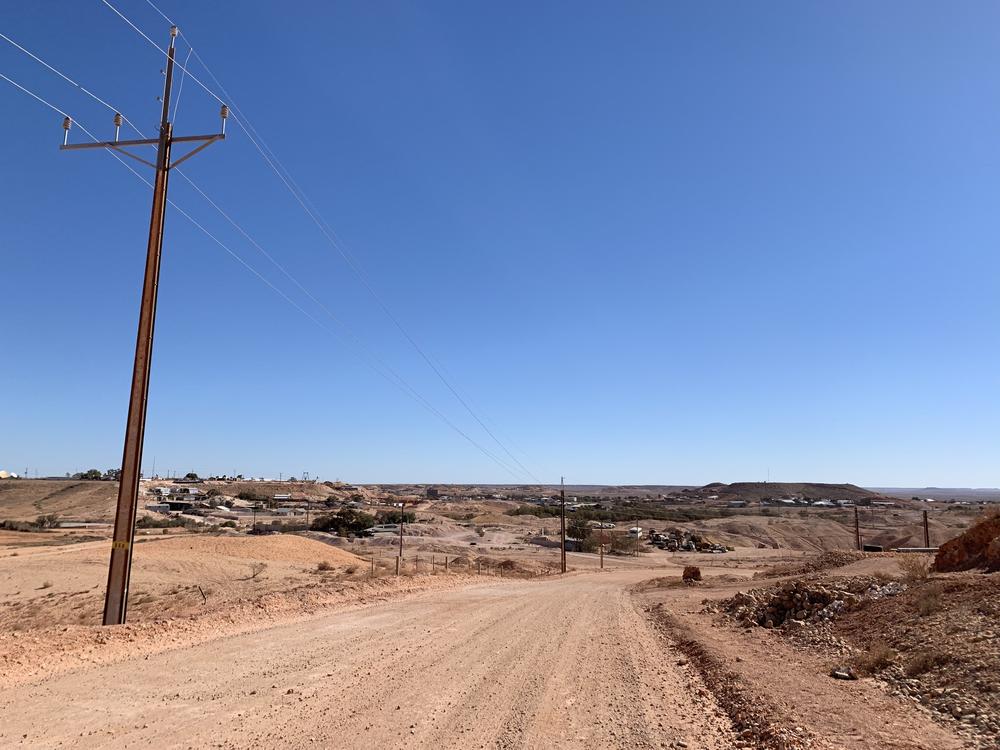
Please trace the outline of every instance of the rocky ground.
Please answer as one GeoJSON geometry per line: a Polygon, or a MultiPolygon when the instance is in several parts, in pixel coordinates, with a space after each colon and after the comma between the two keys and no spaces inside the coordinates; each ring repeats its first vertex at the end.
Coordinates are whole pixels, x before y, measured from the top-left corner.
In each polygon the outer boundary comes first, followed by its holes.
{"type": "Polygon", "coordinates": [[[938,722],[959,733],[970,747],[997,748],[1000,738],[1000,577],[974,573],[911,577],[908,581],[878,576],[837,576],[834,572],[786,580],[764,588],[745,590],[720,601],[707,601],[704,611],[718,614],[744,628],[772,629],[794,645],[827,655],[831,677],[847,680],[870,677],[883,682],[892,695],[911,702],[938,722]]]}

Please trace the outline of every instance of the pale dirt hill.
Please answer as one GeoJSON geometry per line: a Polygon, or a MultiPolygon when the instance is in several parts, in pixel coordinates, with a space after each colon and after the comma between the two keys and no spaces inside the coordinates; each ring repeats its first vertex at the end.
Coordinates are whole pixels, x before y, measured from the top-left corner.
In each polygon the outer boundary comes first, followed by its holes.
{"type": "MultiPolygon", "coordinates": [[[[233,600],[315,582],[321,574],[316,567],[322,563],[334,575],[367,570],[367,562],[346,551],[314,540],[291,535],[259,536],[215,536],[182,534],[138,537],[134,553],[131,583],[130,614],[141,619],[144,612],[173,615],[195,606],[218,606],[233,600]]],[[[57,547],[22,548],[12,552],[0,549],[0,629],[25,627],[32,622],[92,623],[99,615],[106,580],[110,540],[57,547]]]]}
{"type": "Polygon", "coordinates": [[[56,514],[62,517],[80,520],[94,520],[109,521],[113,518],[118,488],[117,482],[68,480],[9,480],[0,480],[0,519],[21,520],[33,520],[42,514],[56,514]]]}

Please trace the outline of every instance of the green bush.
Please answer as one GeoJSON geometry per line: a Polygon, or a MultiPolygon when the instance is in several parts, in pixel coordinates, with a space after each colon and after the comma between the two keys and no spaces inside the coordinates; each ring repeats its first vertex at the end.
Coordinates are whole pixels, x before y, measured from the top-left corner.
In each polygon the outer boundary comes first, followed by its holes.
{"type": "Polygon", "coordinates": [[[335,514],[326,514],[318,516],[311,524],[309,529],[333,533],[339,536],[355,535],[372,526],[376,523],[376,517],[350,508],[342,508],[335,514]]]}

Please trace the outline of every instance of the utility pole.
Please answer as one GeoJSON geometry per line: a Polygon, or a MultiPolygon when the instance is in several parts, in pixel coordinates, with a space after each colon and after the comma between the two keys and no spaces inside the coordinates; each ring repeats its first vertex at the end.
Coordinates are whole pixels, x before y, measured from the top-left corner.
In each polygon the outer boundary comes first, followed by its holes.
{"type": "Polygon", "coordinates": [[[177,26],[171,26],[167,58],[159,135],[156,139],[121,141],[118,136],[123,118],[117,112],[114,119],[116,131],[114,141],[70,145],[67,138],[73,121],[68,117],[63,120],[64,140],[61,151],[98,148],[111,149],[153,168],[155,172],[150,224],[126,430],[103,620],[104,625],[124,624],[126,620],[127,602],[134,537],[141,462],[147,407],[156,306],[167,198],[168,175],[170,170],[213,143],[225,138],[225,120],[228,116],[228,107],[221,106],[222,132],[210,135],[174,137],[169,116],[169,107],[172,84],[177,26]],[[155,145],[157,149],[156,162],[152,163],[130,151],[126,147],[155,145]],[[171,159],[172,145],[180,142],[201,143],[176,161],[171,159]]]}
{"type": "Polygon", "coordinates": [[[401,561],[403,555],[403,525],[405,518],[405,499],[402,499],[400,506],[399,533],[399,544],[398,556],[401,561]]]}
{"type": "Polygon", "coordinates": [[[561,573],[566,574],[566,510],[564,484],[564,477],[561,477],[561,488],[560,492],[561,496],[561,573]]]}
{"type": "Polygon", "coordinates": [[[924,543],[924,548],[930,548],[929,526],[928,521],[928,511],[923,509],[923,521],[924,543]]]}
{"type": "Polygon", "coordinates": [[[859,510],[855,504],[854,511],[855,531],[855,535],[856,549],[861,552],[862,549],[862,543],[860,531],[859,510]]]}

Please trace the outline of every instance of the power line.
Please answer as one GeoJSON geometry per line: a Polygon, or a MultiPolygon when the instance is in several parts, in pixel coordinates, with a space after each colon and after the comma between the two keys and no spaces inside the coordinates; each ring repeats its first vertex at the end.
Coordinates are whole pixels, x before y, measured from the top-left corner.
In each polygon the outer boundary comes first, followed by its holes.
{"type": "MultiPolygon", "coordinates": [[[[291,175],[238,107],[234,104],[235,120],[266,162],[344,260],[378,305],[441,381],[487,434],[526,475],[537,482],[542,483],[507,447],[483,421],[391,311],[370,283],[356,261],[342,246],[333,229],[319,214],[315,206],[294,180],[291,175]]],[[[179,173],[259,250],[332,318],[342,326],[340,321],[267,253],[186,175],[178,169],[179,173]]],[[[3,39],[111,111],[120,114],[118,109],[7,36],[0,34],[3,39]]],[[[175,63],[183,72],[178,98],[175,104],[175,117],[183,85],[184,78],[188,76],[220,103],[225,102],[187,69],[187,63],[193,54],[227,97],[228,92],[188,40],[189,52],[184,65],[175,63]]],[[[159,45],[107,0],[101,1],[161,53],[167,54],[159,45]]],[[[122,119],[144,138],[143,132],[122,114],[122,119]]],[[[145,1],[165,19],[170,20],[153,2],[145,1]]],[[[516,475],[505,463],[501,462],[506,470],[516,475]]],[[[392,374],[405,383],[397,373],[392,374]]],[[[407,390],[414,390],[406,384],[407,390]]]]}
{"type": "MultiPolygon", "coordinates": [[[[476,441],[410,385],[392,368],[366,347],[344,322],[334,315],[331,310],[313,295],[230,216],[185,174],[178,169],[178,173],[248,240],[256,248],[307,296],[344,329],[346,335],[362,353],[361,359],[375,372],[409,396],[413,398],[432,414],[511,475],[519,479],[517,472],[498,457],[476,441]]],[[[329,334],[337,338],[336,333],[268,279],[174,201],[168,198],[167,203],[217,244],[236,261],[287,302],[329,334]]],[[[0,76],[17,88],[64,117],[71,117],[67,113],[0,72],[0,76]]],[[[108,152],[147,186],[153,185],[115,152],[108,152]]],[[[96,143],[100,140],[82,124],[74,120],[74,124],[96,143]]],[[[35,56],[31,56],[61,77],[71,80],[35,56]]]]}
{"type": "MultiPolygon", "coordinates": [[[[226,97],[235,115],[234,119],[263,158],[317,226],[330,244],[341,256],[384,313],[445,386],[487,434],[522,471],[537,482],[542,483],[507,447],[487,425],[393,313],[371,284],[360,265],[343,246],[343,242],[308,197],[250,122],[248,118],[186,37],[188,45],[205,70],[226,97]]],[[[106,0],[101,0],[154,46],[159,47],[133,23],[106,0]]],[[[146,0],[147,4],[169,22],[168,17],[150,0],[146,0]]],[[[208,89],[202,82],[195,78],[200,85],[221,103],[222,99],[208,89]]]]}
{"type": "MultiPolygon", "coordinates": [[[[51,71],[101,104],[117,114],[120,114],[120,111],[74,80],[70,78],[4,34],[0,33],[1,38],[51,71]]],[[[126,117],[122,115],[123,120],[138,133],[142,132],[126,117]]]]}

